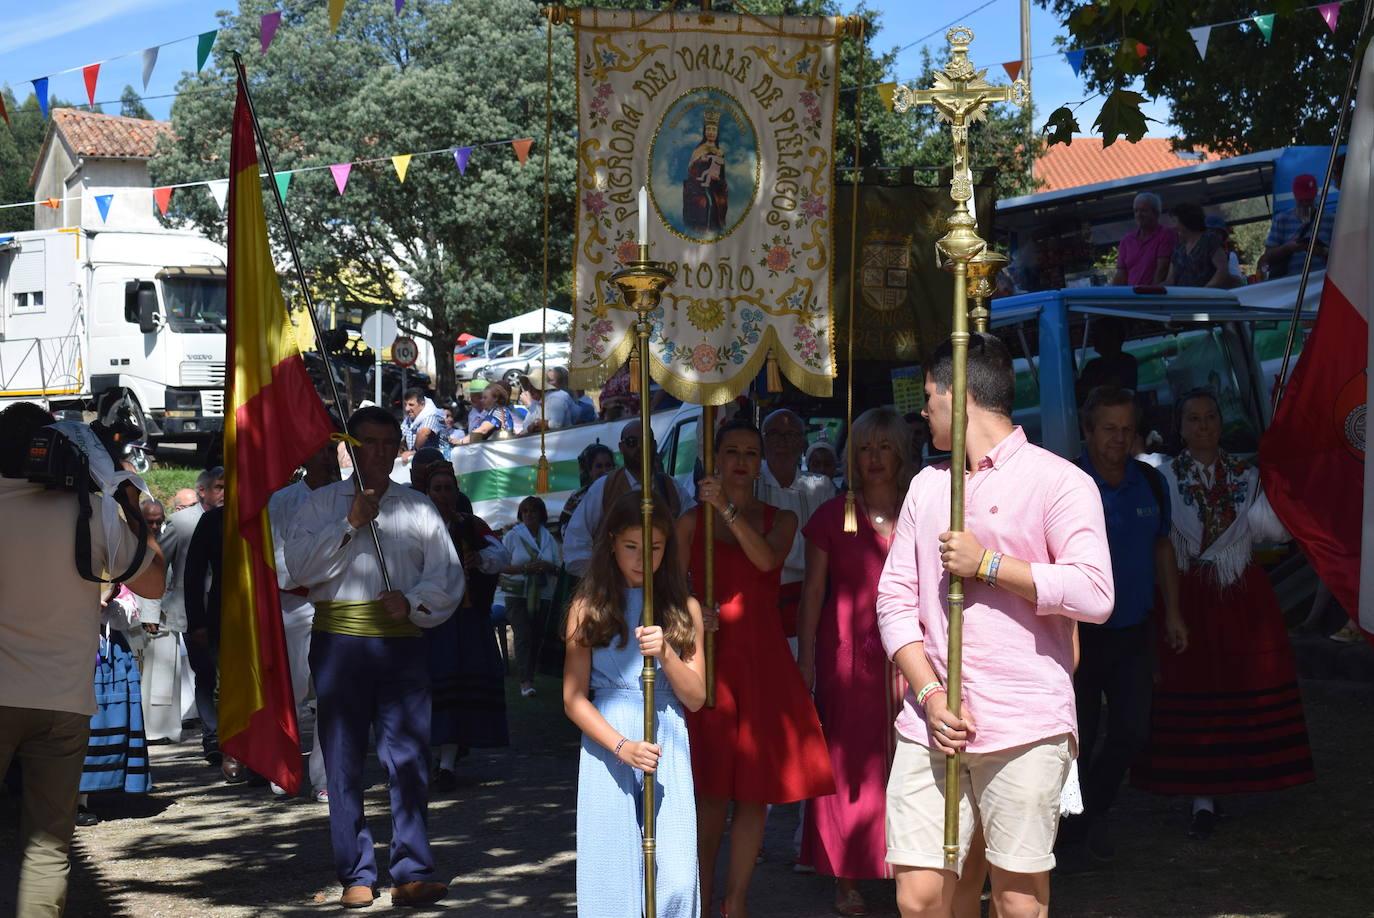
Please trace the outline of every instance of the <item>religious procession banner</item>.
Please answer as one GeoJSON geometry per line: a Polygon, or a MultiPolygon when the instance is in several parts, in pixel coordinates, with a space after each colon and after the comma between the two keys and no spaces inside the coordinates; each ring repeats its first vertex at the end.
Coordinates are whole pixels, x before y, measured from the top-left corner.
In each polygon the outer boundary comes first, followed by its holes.
{"type": "Polygon", "coordinates": [[[769,17],[701,12],[614,11],[578,9],[578,202],[573,301],[575,320],[570,369],[576,386],[592,389],[626,361],[634,345],[633,320],[610,277],[637,254],[638,191],[648,186],[650,258],[666,263],[676,276],[653,319],[651,374],[672,395],[697,404],[722,404],[745,390],[771,352],[785,375],[804,392],[829,396],[834,369],[831,298],[834,195],[834,125],[838,88],[838,51],[846,20],[826,17],[769,17]]]}
{"type": "MultiPolygon", "coordinates": [[[[935,186],[861,184],[858,205],[857,272],[850,274],[850,210],[847,203],[852,187],[844,183],[838,188],[841,205],[837,210],[835,238],[847,242],[837,248],[835,261],[836,351],[843,357],[847,352],[849,289],[851,275],[857,282],[853,356],[856,362],[873,361],[920,362],[950,333],[953,278],[938,262],[935,242],[949,231],[948,220],[955,208],[947,184],[935,186]]],[[[992,186],[975,184],[973,204],[981,235],[990,239],[994,199],[992,186]]]]}

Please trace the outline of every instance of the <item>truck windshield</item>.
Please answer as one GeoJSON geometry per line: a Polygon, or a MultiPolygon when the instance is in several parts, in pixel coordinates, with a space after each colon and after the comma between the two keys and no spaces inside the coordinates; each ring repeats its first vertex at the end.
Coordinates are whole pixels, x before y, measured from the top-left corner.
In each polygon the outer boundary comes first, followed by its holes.
{"type": "Polygon", "coordinates": [[[175,330],[225,330],[227,319],[226,280],[222,277],[175,277],[162,279],[164,300],[168,315],[169,325],[175,330]]]}

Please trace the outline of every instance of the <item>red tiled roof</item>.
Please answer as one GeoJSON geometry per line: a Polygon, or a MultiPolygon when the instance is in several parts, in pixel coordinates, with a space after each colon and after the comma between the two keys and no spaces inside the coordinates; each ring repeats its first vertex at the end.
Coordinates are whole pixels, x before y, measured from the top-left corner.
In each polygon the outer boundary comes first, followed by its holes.
{"type": "Polygon", "coordinates": [[[67,145],[77,156],[114,158],[151,158],[159,136],[171,134],[171,123],[103,114],[66,108],[55,108],[51,113],[53,128],[60,131],[67,145]]]}
{"type": "Polygon", "coordinates": [[[1176,153],[1170,147],[1171,141],[1166,138],[1145,138],[1136,143],[1119,140],[1105,149],[1100,138],[1083,137],[1074,139],[1071,145],[1056,144],[1047,147],[1045,154],[1035,162],[1035,178],[1044,183],[1036,191],[1052,191],[1172,169],[1218,158],[1204,150],[1199,150],[1201,157],[1176,153]]]}

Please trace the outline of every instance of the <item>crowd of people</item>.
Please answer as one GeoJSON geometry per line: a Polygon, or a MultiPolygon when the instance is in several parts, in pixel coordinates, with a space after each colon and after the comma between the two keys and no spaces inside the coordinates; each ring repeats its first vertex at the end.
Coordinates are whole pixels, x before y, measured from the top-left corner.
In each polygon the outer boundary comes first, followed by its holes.
{"type": "MultiPolygon", "coordinates": [[[[360,408],[346,423],[355,467],[342,477],[334,443],[324,444],[269,505],[291,675],[311,796],[327,806],[341,906],[370,906],[384,874],[396,904],[434,903],[446,896],[427,837],[428,796],[457,789],[466,751],[508,745],[506,678],[527,698],[559,647],[564,709],[583,734],[577,800],[578,912],[598,917],[641,914],[642,776],[657,777],[657,903],[661,916],[748,915],[750,884],[771,806],[803,801],[793,852],[796,869],[834,878],[834,909],[846,917],[868,913],[859,882],[893,878],[902,915],[977,915],[985,883],[1002,918],[1046,913],[1051,868],[1077,873],[1112,861],[1110,810],[1122,783],[1193,799],[1186,834],[1200,840],[1214,832],[1222,794],[1285,788],[1314,778],[1293,661],[1273,587],[1251,558],[1252,542],[1287,539],[1264,498],[1255,467],[1222,450],[1220,404],[1208,389],[1184,393],[1174,408],[1177,452],[1156,465],[1138,460],[1138,405],[1125,359],[1106,349],[1080,411],[1085,447],[1076,463],[1032,445],[1010,419],[1014,377],[1008,351],[995,336],[975,334],[970,346],[965,529],[949,532],[949,463],[922,461],[951,447],[953,352],[946,341],[927,364],[920,417],[880,406],[862,412],[840,443],[807,441],[808,423],[786,407],[768,413],[757,428],[743,409],[716,430],[714,474],[684,483],[660,470],[652,432],[626,422],[616,452],[597,442],[578,456],[583,481],[554,527],[544,499],[529,495],[504,534],[476,516],[418,393],[407,393],[404,421],[377,407],[360,408]],[[363,770],[373,739],[391,794],[391,863],[379,869],[363,808],[363,770]],[[952,574],[964,578],[962,706],[949,705],[946,596],[952,574]],[[953,752],[963,753],[958,870],[948,870],[943,849],[943,774],[953,752]],[[652,490],[653,627],[643,625],[642,487],[652,490]],[[644,658],[658,668],[656,735],[642,736],[644,658]],[[715,633],[713,704],[707,705],[705,634],[715,633]],[[514,631],[513,649],[492,626],[497,605],[514,631]],[[706,597],[706,538],[714,532],[712,597],[706,597]],[[397,456],[409,460],[410,487],[390,480],[397,456]],[[645,449],[655,470],[650,482],[638,480],[645,449]]],[[[92,778],[70,781],[73,815],[82,791],[147,791],[151,783],[144,744],[182,739],[181,646],[191,669],[205,760],[232,783],[267,784],[220,751],[215,727],[224,470],[207,469],[169,515],[155,500],[140,506],[166,565],[165,591],[132,580],[106,600],[95,677],[63,711],[90,720],[92,690],[101,697],[86,758],[92,778]]],[[[460,439],[513,429],[505,387],[494,383],[460,439]]],[[[0,707],[52,709],[17,683],[0,669],[0,707]]],[[[559,398],[538,377],[538,423],[553,422],[559,398]]],[[[65,839],[34,856],[51,878],[65,839]]],[[[1158,245],[1140,249],[1154,272],[1170,271],[1158,245]]]]}

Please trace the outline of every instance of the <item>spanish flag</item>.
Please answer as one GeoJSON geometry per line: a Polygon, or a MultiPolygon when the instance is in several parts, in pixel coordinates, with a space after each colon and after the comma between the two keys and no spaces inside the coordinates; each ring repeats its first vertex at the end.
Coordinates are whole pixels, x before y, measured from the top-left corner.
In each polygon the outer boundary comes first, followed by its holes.
{"type": "Polygon", "coordinates": [[[224,424],[226,492],[223,570],[222,574],[219,719],[222,750],[294,794],[299,788],[301,757],[267,508],[270,494],[288,483],[292,474],[332,433],[331,423],[304,364],[285,305],[269,247],[253,123],[240,78],[232,131],[228,201],[228,338],[230,401],[224,424]]]}

